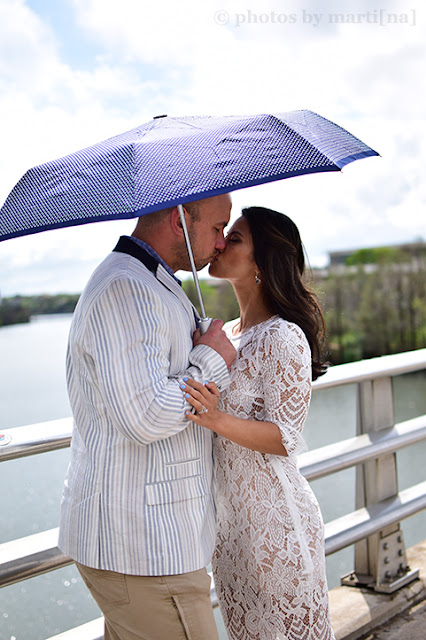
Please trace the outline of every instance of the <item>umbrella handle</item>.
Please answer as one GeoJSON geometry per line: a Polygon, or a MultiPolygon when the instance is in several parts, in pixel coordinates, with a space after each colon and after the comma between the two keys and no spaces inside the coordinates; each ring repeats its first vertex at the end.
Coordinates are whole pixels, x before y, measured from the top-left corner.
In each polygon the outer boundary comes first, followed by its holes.
{"type": "Polygon", "coordinates": [[[199,320],[199,328],[202,336],[205,332],[206,332],[210,325],[212,321],[212,318],[206,317],[204,317],[199,320]]]}

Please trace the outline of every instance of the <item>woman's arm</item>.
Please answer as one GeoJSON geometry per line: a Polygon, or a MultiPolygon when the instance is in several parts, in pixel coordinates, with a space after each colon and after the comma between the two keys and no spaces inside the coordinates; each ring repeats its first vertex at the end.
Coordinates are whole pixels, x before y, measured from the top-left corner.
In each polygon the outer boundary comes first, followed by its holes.
{"type": "Polygon", "coordinates": [[[185,384],[180,385],[189,404],[195,409],[195,413],[186,412],[188,419],[246,448],[264,453],[286,456],[287,452],[282,442],[281,432],[277,425],[273,423],[239,418],[218,410],[217,405],[220,395],[216,385],[212,382],[201,384],[190,378],[184,378],[185,384]]]}

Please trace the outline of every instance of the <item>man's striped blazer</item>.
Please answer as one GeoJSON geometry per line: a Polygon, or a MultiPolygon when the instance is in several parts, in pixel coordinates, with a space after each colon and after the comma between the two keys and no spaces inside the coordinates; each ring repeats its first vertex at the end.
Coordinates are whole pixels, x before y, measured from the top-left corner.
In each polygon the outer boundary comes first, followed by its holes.
{"type": "Polygon", "coordinates": [[[210,561],[215,539],[215,515],[212,491],[213,477],[212,442],[211,432],[188,421],[183,412],[189,407],[179,387],[182,377],[186,375],[201,381],[212,380],[222,389],[229,385],[229,373],[223,358],[207,345],[192,346],[192,335],[196,327],[194,308],[178,283],[166,269],[129,238],[124,238],[93,274],[78,302],[71,326],[67,356],[67,376],[69,396],[74,419],[71,448],[71,459],[65,482],[61,507],[59,547],[76,561],[87,566],[136,575],[167,575],[184,573],[205,567],[210,561]]]}

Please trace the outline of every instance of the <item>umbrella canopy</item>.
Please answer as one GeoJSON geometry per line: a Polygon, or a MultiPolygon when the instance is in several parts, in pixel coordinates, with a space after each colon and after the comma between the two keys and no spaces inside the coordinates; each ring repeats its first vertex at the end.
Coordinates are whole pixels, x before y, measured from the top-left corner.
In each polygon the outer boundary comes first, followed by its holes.
{"type": "Polygon", "coordinates": [[[302,110],[278,114],[247,116],[173,118],[161,115],[146,124],[64,157],[30,169],[15,186],[0,210],[0,241],[52,229],[106,220],[139,217],[157,210],[263,183],[314,172],[337,171],[354,160],[379,154],[339,126],[311,111],[302,110]]]}

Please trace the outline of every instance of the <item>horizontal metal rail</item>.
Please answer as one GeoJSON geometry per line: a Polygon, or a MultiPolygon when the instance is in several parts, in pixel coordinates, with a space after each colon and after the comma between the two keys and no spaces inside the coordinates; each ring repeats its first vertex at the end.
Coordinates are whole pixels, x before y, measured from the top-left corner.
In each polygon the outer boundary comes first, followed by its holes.
{"type": "MultiPolygon", "coordinates": [[[[397,424],[394,427],[377,432],[357,436],[301,454],[298,458],[300,470],[309,481],[337,472],[383,454],[391,452],[426,439],[426,416],[425,415],[397,424]]],[[[2,432],[10,437],[10,442],[6,445],[0,447],[0,461],[5,461],[68,447],[70,443],[72,419],[66,418],[22,427],[18,427],[2,432]]]]}
{"type": "Polygon", "coordinates": [[[70,446],[72,426],[73,422],[72,418],[64,418],[25,426],[2,430],[5,444],[0,444],[0,462],[42,453],[65,448],[70,446]]]}
{"type": "MultiPolygon", "coordinates": [[[[372,534],[386,526],[399,521],[426,507],[426,481],[416,486],[401,492],[397,497],[386,500],[367,509],[361,509],[353,513],[333,521],[325,525],[325,547],[326,555],[329,555],[372,534]]],[[[102,617],[51,638],[49,640],[103,640],[103,629],[104,621],[102,617]]],[[[212,607],[218,606],[214,585],[211,590],[212,607]]]]}
{"type": "MultiPolygon", "coordinates": [[[[426,369],[426,349],[420,349],[415,351],[397,354],[331,367],[326,374],[313,383],[313,392],[348,384],[357,383],[382,377],[394,376],[426,369]]],[[[3,430],[4,439],[0,441],[0,462],[13,459],[68,447],[70,443],[72,427],[72,417],[3,430]]]]}
{"type": "MultiPolygon", "coordinates": [[[[426,415],[397,424],[390,428],[368,433],[323,447],[299,456],[299,467],[304,476],[311,481],[398,450],[426,439],[426,415]]],[[[362,508],[325,525],[325,548],[327,556],[383,530],[426,508],[426,481],[368,507],[362,508]]],[[[57,548],[58,528],[0,544],[0,588],[72,564],[72,560],[57,548]]],[[[347,384],[359,383],[383,377],[391,377],[424,369],[426,364],[426,349],[399,354],[333,367],[312,385],[314,392],[347,384]]],[[[71,439],[72,419],[66,418],[37,424],[3,430],[0,436],[0,462],[68,447],[71,439]]],[[[55,640],[102,640],[102,618],[55,637],[55,640]]],[[[213,606],[217,605],[216,595],[213,587],[211,594],[213,606]]]]}
{"type": "Polygon", "coordinates": [[[299,467],[302,474],[310,481],[338,472],[382,455],[396,451],[404,447],[415,444],[420,441],[426,439],[426,415],[397,424],[391,428],[365,434],[331,444],[302,454],[298,457],[299,467]]]}
{"type": "Polygon", "coordinates": [[[313,389],[323,389],[375,379],[383,377],[392,377],[424,369],[426,365],[426,348],[413,351],[384,356],[330,367],[327,372],[313,383],[313,389]]]}
{"type": "MultiPolygon", "coordinates": [[[[347,468],[364,461],[416,443],[426,438],[426,415],[397,424],[391,429],[362,435],[332,444],[299,456],[300,470],[308,480],[313,480],[347,468]]],[[[333,553],[337,550],[354,543],[353,535],[358,540],[383,528],[383,514],[385,514],[388,524],[392,524],[426,507],[426,485],[424,489],[425,497],[415,492],[421,491],[423,485],[418,485],[412,493],[408,490],[391,499],[367,509],[361,509],[326,525],[326,553],[333,553]]],[[[0,545],[0,586],[5,586],[65,566],[72,561],[57,548],[57,528],[49,531],[36,534],[0,545]]],[[[64,437],[54,438],[54,430],[51,428],[50,435],[57,445],[64,437]]],[[[66,421],[53,421],[55,425],[66,426],[66,421]]],[[[42,446],[34,437],[35,446],[38,450],[42,446]]],[[[27,451],[29,446],[26,442],[22,447],[27,451]]],[[[42,425],[36,425],[38,430],[43,430],[42,425]]],[[[19,443],[14,446],[21,451],[19,443]]]]}
{"type": "MultiPolygon", "coordinates": [[[[426,508],[426,481],[400,492],[397,496],[377,503],[370,507],[360,509],[330,522],[325,525],[325,549],[326,555],[332,554],[369,536],[426,508]]],[[[57,546],[58,528],[36,534],[0,545],[0,587],[9,586],[20,581],[43,574],[68,565],[73,562],[70,558],[61,552],[57,546]]]]}
{"type": "Polygon", "coordinates": [[[398,495],[379,502],[366,508],[362,508],[330,522],[325,525],[325,549],[326,555],[330,555],[394,524],[409,517],[426,508],[426,481],[398,493],[398,495]]]}
{"type": "Polygon", "coordinates": [[[54,636],[46,640],[104,640],[104,618],[101,617],[72,629],[54,636]]]}
{"type": "Polygon", "coordinates": [[[49,530],[1,544],[0,549],[0,586],[8,586],[20,581],[28,579],[72,564],[73,560],[61,552],[57,545],[59,528],[49,530]]]}

